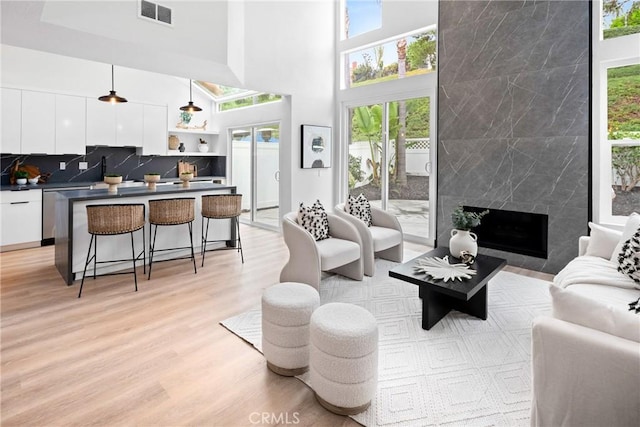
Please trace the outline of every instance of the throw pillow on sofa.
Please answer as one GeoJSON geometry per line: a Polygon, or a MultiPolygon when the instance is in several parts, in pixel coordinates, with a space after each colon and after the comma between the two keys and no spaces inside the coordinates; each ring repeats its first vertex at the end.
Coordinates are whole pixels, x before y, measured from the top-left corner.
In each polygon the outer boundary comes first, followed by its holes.
{"type": "Polygon", "coordinates": [[[317,200],[312,206],[308,207],[301,203],[298,212],[298,216],[297,220],[300,225],[311,234],[316,241],[323,240],[329,238],[329,223],[327,214],[319,200],[317,200]]]}
{"type": "Polygon", "coordinates": [[[622,250],[622,247],[628,239],[629,239],[633,236],[640,227],[640,214],[634,212],[628,217],[623,230],[622,235],[610,258],[611,261],[617,263],[620,254],[622,250]]]}
{"type": "Polygon", "coordinates": [[[610,259],[622,236],[622,232],[615,230],[590,222],[588,223],[590,230],[590,240],[586,250],[585,255],[590,256],[597,256],[606,259],[610,259]]]}
{"type": "Polygon", "coordinates": [[[345,204],[345,212],[360,219],[369,227],[372,225],[371,207],[369,202],[367,198],[361,193],[356,197],[349,195],[345,204]]]}
{"type": "Polygon", "coordinates": [[[618,271],[630,277],[636,283],[636,287],[640,289],[640,227],[637,232],[628,240],[624,244],[618,258],[619,265],[618,266],[618,271]]]}

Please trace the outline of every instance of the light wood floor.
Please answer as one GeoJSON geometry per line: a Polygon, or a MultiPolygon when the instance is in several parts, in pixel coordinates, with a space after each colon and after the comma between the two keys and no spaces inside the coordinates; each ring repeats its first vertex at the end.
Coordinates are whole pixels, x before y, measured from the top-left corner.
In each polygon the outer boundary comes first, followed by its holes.
{"type": "MultiPolygon", "coordinates": [[[[132,275],[108,276],[86,281],[82,299],[77,299],[78,281],[68,288],[53,265],[54,247],[36,248],[0,254],[1,289],[1,424],[5,426],[130,425],[153,426],[248,426],[265,424],[296,424],[304,426],[357,426],[351,419],[331,414],[317,404],[310,389],[294,378],[283,378],[269,371],[262,356],[249,345],[219,325],[220,321],[256,306],[264,289],[277,281],[288,252],[280,234],[242,225],[245,260],[243,265],[235,250],[208,253],[206,265],[194,275],[188,259],[155,264],[152,281],[139,276],[139,291],[134,293],[132,275]]],[[[516,271],[546,279],[548,275],[516,271]]],[[[422,246],[408,244],[408,249],[423,250],[422,246]]]]}

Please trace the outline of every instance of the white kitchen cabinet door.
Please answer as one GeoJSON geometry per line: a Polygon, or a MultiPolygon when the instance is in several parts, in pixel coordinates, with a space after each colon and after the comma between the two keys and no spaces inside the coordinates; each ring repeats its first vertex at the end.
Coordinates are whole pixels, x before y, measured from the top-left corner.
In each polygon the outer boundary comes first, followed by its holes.
{"type": "Polygon", "coordinates": [[[117,104],[117,117],[116,140],[116,145],[119,146],[143,147],[143,104],[127,103],[117,104]]]}
{"type": "Polygon", "coordinates": [[[101,145],[102,146],[116,146],[116,115],[118,104],[113,104],[96,99],[86,98],[86,145],[91,146],[101,145]]]}
{"type": "Polygon", "coordinates": [[[1,131],[0,152],[4,153],[21,154],[21,90],[14,89],[2,88],[0,93],[1,101],[1,131]]]}
{"type": "Polygon", "coordinates": [[[55,149],[55,154],[86,154],[86,98],[82,97],[62,95],[56,95],[55,118],[56,116],[55,149]]]}
{"type": "Polygon", "coordinates": [[[144,155],[166,155],[168,146],[167,131],[167,106],[161,106],[144,105],[143,111],[144,117],[143,152],[144,155]]]}
{"type": "Polygon", "coordinates": [[[22,91],[22,104],[21,149],[23,154],[55,154],[55,95],[50,93],[26,91],[22,91]]]}
{"type": "Polygon", "coordinates": [[[1,213],[1,221],[0,246],[41,241],[42,233],[42,192],[39,190],[32,190],[28,191],[3,191],[0,205],[1,213]]]}

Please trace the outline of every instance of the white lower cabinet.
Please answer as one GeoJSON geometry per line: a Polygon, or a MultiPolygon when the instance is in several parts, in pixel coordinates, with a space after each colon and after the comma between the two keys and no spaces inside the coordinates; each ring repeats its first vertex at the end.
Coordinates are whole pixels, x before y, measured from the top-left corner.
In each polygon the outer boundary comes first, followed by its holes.
{"type": "Polygon", "coordinates": [[[27,191],[4,191],[0,192],[0,209],[1,219],[0,246],[4,247],[8,245],[20,244],[36,242],[39,244],[42,237],[42,190],[29,190],[27,191]]]}

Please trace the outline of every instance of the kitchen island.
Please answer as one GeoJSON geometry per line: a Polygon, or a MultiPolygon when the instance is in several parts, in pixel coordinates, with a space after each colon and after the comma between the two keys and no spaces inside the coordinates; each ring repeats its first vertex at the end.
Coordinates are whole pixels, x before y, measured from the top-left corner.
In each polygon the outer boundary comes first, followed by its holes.
{"type": "MultiPolygon", "coordinates": [[[[123,203],[145,203],[148,216],[148,200],[157,199],[195,197],[195,219],[193,225],[193,239],[194,247],[200,248],[202,219],[201,214],[201,196],[213,194],[236,194],[236,187],[220,184],[192,182],[188,189],[176,184],[159,186],[153,191],[145,187],[129,187],[119,188],[117,193],[110,193],[107,189],[73,190],[57,193],[55,216],[55,265],[67,284],[71,285],[76,278],[81,278],[91,237],[87,230],[87,222],[86,205],[123,203]]],[[[129,234],[99,238],[97,251],[101,260],[122,259],[121,250],[131,246],[129,234]]],[[[180,247],[189,246],[189,237],[186,224],[182,226],[161,227],[157,234],[156,248],[180,247]]],[[[209,232],[209,240],[226,240],[229,246],[236,240],[235,229],[229,219],[212,221],[209,232]]],[[[96,269],[99,274],[130,268],[131,261],[104,265],[96,269]]],[[[154,259],[162,260],[186,254],[185,250],[163,252],[161,255],[154,255],[154,259]]],[[[144,241],[141,232],[134,232],[136,252],[141,250],[144,241]]],[[[147,223],[144,230],[147,245],[150,240],[148,235],[150,228],[147,223]]]]}

